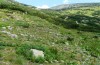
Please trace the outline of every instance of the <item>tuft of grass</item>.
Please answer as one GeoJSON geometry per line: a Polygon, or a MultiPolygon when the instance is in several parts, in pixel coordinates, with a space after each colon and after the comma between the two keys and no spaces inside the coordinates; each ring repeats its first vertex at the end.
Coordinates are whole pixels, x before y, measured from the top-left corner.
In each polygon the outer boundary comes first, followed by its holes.
{"type": "Polygon", "coordinates": [[[58,57],[59,59],[60,60],[59,56],[60,57],[61,57],[60,54],[59,54],[57,49],[56,48],[43,45],[37,44],[34,45],[30,44],[32,45],[28,44],[24,44],[16,48],[16,52],[18,55],[22,55],[23,56],[27,59],[33,61],[31,62],[36,62],[43,63],[45,60],[50,62],[54,60],[58,60],[58,57]],[[31,51],[29,50],[31,49],[35,49],[42,50],[44,53],[45,57],[43,58],[40,57],[38,58],[33,57],[33,55],[31,51]]]}
{"type": "Polygon", "coordinates": [[[15,64],[24,65],[26,64],[26,62],[23,56],[17,56],[15,60],[14,61],[15,64]]]}
{"type": "Polygon", "coordinates": [[[4,27],[9,26],[10,23],[8,22],[0,22],[0,27],[4,27]]]}
{"type": "Polygon", "coordinates": [[[35,62],[38,63],[44,63],[45,59],[43,57],[39,57],[35,59],[35,62]]]}
{"type": "Polygon", "coordinates": [[[29,28],[30,24],[24,21],[17,21],[16,20],[15,25],[20,26],[24,28],[29,28]]]}

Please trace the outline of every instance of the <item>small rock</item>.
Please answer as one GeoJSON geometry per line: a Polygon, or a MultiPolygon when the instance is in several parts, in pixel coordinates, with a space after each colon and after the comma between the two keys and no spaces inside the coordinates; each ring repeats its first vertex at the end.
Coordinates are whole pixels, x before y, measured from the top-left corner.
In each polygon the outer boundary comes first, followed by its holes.
{"type": "Polygon", "coordinates": [[[42,64],[41,64],[39,65],[44,65],[42,64]]]}
{"type": "Polygon", "coordinates": [[[14,27],[8,26],[6,27],[10,30],[14,29],[12,28],[14,27]]]}
{"type": "Polygon", "coordinates": [[[50,61],[50,63],[53,63],[53,61],[50,61]]]}
{"type": "Polygon", "coordinates": [[[36,49],[31,49],[32,53],[33,51],[33,56],[37,57],[35,58],[42,57],[44,58],[44,52],[36,49]]]}
{"type": "Polygon", "coordinates": [[[58,63],[57,59],[56,61],[55,59],[54,62],[58,63]]]}
{"type": "Polygon", "coordinates": [[[8,32],[6,31],[1,31],[1,32],[6,34],[8,32]]]}
{"type": "Polygon", "coordinates": [[[64,43],[68,46],[70,44],[67,42],[64,43]]]}
{"type": "Polygon", "coordinates": [[[11,35],[11,33],[10,32],[6,32],[7,35],[11,35]]]}
{"type": "Polygon", "coordinates": [[[76,24],[79,24],[78,20],[77,22],[76,20],[76,24]]]}
{"type": "Polygon", "coordinates": [[[3,30],[6,30],[6,27],[2,27],[3,30]]]}
{"type": "Polygon", "coordinates": [[[27,12],[24,13],[27,14],[27,12]]]}
{"type": "Polygon", "coordinates": [[[17,38],[19,37],[15,34],[12,34],[8,35],[12,37],[10,38],[17,38]]]}
{"type": "Polygon", "coordinates": [[[45,63],[48,63],[48,61],[45,61],[45,63]]]}
{"type": "Polygon", "coordinates": [[[64,60],[59,61],[62,63],[64,63],[64,60]]]}
{"type": "Polygon", "coordinates": [[[9,20],[7,19],[2,19],[3,22],[7,22],[9,20]]]}

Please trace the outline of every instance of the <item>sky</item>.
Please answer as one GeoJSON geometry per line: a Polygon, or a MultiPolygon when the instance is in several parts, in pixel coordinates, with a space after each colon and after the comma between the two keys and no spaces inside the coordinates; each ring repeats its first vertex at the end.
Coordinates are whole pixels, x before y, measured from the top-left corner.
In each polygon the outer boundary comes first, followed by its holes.
{"type": "Polygon", "coordinates": [[[50,7],[56,6],[62,4],[67,4],[80,3],[87,3],[96,2],[100,2],[100,0],[14,0],[19,2],[22,3],[29,5],[35,6],[39,8],[46,9],[50,7]]]}

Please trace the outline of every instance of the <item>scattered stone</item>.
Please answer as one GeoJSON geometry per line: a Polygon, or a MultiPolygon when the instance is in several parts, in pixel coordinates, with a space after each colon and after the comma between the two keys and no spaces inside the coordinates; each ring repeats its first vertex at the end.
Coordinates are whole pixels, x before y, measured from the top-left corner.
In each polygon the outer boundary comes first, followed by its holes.
{"type": "Polygon", "coordinates": [[[3,30],[9,29],[10,30],[14,29],[12,28],[14,27],[8,26],[6,27],[2,27],[3,30]]]}
{"type": "Polygon", "coordinates": [[[7,34],[5,33],[9,33],[8,32],[4,30],[5,31],[1,31],[1,32],[7,34]]]}
{"type": "Polygon", "coordinates": [[[10,14],[6,14],[8,17],[12,15],[10,14]]]}
{"type": "Polygon", "coordinates": [[[24,34],[19,34],[22,36],[24,36],[24,34]]]}
{"type": "Polygon", "coordinates": [[[79,24],[78,20],[77,22],[76,20],[76,24],[79,24]]]}
{"type": "Polygon", "coordinates": [[[45,63],[48,63],[48,61],[45,61],[45,63]]]}
{"type": "Polygon", "coordinates": [[[6,30],[6,27],[2,27],[3,30],[6,30]]]}
{"type": "Polygon", "coordinates": [[[60,60],[61,63],[64,63],[64,60],[60,60]]]}
{"type": "Polygon", "coordinates": [[[53,61],[50,61],[50,63],[53,63],[53,61]]]}
{"type": "Polygon", "coordinates": [[[27,14],[27,12],[24,13],[27,14]]]}
{"type": "Polygon", "coordinates": [[[70,44],[67,42],[64,43],[68,46],[70,44]]]}
{"type": "Polygon", "coordinates": [[[71,49],[67,47],[64,48],[65,51],[69,51],[71,49]]]}
{"type": "Polygon", "coordinates": [[[0,31],[5,34],[6,34],[12,38],[17,38],[19,37],[15,34],[13,34],[7,31],[0,31]]]}
{"type": "Polygon", "coordinates": [[[10,30],[14,29],[12,28],[14,27],[8,26],[6,27],[10,30]]]}
{"type": "Polygon", "coordinates": [[[55,45],[54,41],[52,44],[53,45],[55,45]]]}
{"type": "Polygon", "coordinates": [[[31,49],[31,50],[33,54],[33,56],[37,57],[35,58],[42,57],[44,58],[44,52],[36,49],[31,49]]]}
{"type": "Polygon", "coordinates": [[[58,63],[60,61],[54,60],[54,62],[58,63]]]}
{"type": "Polygon", "coordinates": [[[10,34],[9,36],[12,38],[17,38],[19,37],[15,34],[10,34]]]}
{"type": "Polygon", "coordinates": [[[6,32],[7,35],[11,35],[11,33],[10,32],[6,32]]]}
{"type": "Polygon", "coordinates": [[[42,64],[41,64],[39,65],[44,65],[42,64]]]}
{"type": "Polygon", "coordinates": [[[5,22],[7,22],[9,19],[8,18],[4,19],[3,17],[2,21],[5,22]]]}

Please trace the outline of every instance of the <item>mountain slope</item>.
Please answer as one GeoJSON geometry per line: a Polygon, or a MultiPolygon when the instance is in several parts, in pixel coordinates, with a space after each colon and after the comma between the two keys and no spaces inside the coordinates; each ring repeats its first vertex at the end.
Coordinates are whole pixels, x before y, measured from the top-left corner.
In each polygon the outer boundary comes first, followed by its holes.
{"type": "MultiPolygon", "coordinates": [[[[12,2],[10,4],[6,2],[6,4],[0,4],[0,64],[3,65],[40,65],[41,63],[45,65],[80,65],[84,64],[93,65],[99,65],[100,63],[100,33],[92,30],[92,32],[88,31],[89,30],[84,31],[76,29],[70,27],[70,28],[64,26],[68,26],[66,23],[66,22],[70,24],[69,26],[73,26],[74,22],[76,25],[76,21],[81,24],[85,23],[86,22],[81,22],[81,19],[86,19],[96,20],[96,22],[97,24],[99,20],[98,16],[96,17],[91,17],[87,14],[86,16],[81,14],[75,15],[76,13],[74,12],[74,15],[69,9],[70,13],[65,13],[69,11],[66,10],[62,11],[44,10],[38,10],[34,8],[34,9],[32,8],[19,3],[15,4],[11,4],[12,2]],[[43,51],[45,55],[44,54],[44,58],[37,58],[37,59],[33,57],[30,51],[30,49],[37,49],[43,51]],[[8,6],[9,5],[11,6],[8,6]],[[73,21],[70,21],[71,20],[73,21]]],[[[90,21],[94,24],[95,21],[90,21]]],[[[74,11],[74,9],[72,10],[74,11]]],[[[95,8],[94,10],[96,10],[95,8]]],[[[97,28],[96,30],[98,30],[97,28]]]]}
{"type": "Polygon", "coordinates": [[[53,7],[49,8],[55,10],[68,9],[76,8],[83,7],[89,7],[96,6],[100,6],[100,3],[78,3],[74,4],[66,4],[60,5],[53,7]]]}

